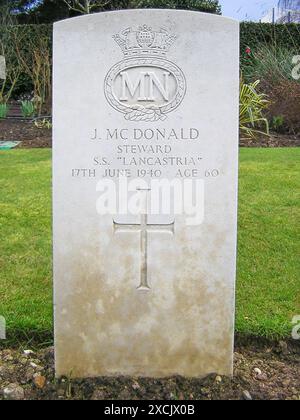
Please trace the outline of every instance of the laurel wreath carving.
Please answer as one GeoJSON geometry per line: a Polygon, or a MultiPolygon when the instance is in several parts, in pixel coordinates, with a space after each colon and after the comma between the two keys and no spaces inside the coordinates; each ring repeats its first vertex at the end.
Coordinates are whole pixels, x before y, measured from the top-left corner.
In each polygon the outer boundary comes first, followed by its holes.
{"type": "Polygon", "coordinates": [[[128,59],[116,64],[109,72],[105,80],[105,87],[104,87],[106,98],[113,108],[125,114],[125,119],[129,121],[136,121],[153,122],[166,119],[167,118],[166,114],[170,113],[178,107],[184,98],[186,91],[186,80],[184,75],[177,65],[167,60],[154,58],[134,58],[132,59],[128,59]],[[131,106],[125,105],[118,101],[113,92],[113,83],[117,75],[123,70],[141,66],[162,67],[162,68],[170,71],[175,77],[177,81],[177,91],[174,99],[168,104],[159,106],[155,105],[149,105],[145,106],[141,105],[135,105],[131,106]]]}

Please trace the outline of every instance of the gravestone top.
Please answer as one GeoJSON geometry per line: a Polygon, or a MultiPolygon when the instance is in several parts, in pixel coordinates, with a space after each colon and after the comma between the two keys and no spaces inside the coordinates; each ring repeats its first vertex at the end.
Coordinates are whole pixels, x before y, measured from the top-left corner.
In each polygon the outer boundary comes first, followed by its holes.
{"type": "Polygon", "coordinates": [[[55,322],[56,376],[67,375],[72,371],[74,377],[125,375],[156,377],[178,375],[198,377],[211,373],[232,374],[233,352],[237,219],[239,68],[239,23],[230,19],[197,12],[146,9],[95,14],[59,22],[54,25],[54,68],[53,171],[55,322]]]}

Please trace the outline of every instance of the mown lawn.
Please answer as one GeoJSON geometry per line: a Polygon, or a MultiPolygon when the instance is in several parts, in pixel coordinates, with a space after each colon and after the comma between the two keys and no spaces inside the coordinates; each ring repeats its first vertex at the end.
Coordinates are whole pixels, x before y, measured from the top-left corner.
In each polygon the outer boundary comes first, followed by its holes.
{"type": "Polygon", "coordinates": [[[299,216],[300,212],[300,149],[241,149],[239,212],[238,284],[237,293],[237,331],[246,334],[252,334],[270,337],[277,336],[291,336],[291,320],[296,314],[300,315],[300,262],[299,258],[300,242],[299,216]]]}
{"type": "Polygon", "coordinates": [[[51,331],[52,325],[51,235],[51,152],[47,150],[20,150],[0,152],[0,180],[1,184],[0,193],[0,314],[6,318],[8,330],[8,338],[16,334],[22,338],[34,330],[38,333],[51,331]]]}
{"type": "MultiPolygon", "coordinates": [[[[299,220],[300,149],[242,149],[240,155],[239,245],[236,331],[246,335],[252,334],[272,338],[289,336],[292,328],[291,323],[293,316],[300,313],[299,220]]],[[[35,150],[0,151],[0,314],[6,318],[8,329],[8,338],[29,338],[35,334],[51,337],[52,323],[51,224],[51,150],[35,150]]]]}

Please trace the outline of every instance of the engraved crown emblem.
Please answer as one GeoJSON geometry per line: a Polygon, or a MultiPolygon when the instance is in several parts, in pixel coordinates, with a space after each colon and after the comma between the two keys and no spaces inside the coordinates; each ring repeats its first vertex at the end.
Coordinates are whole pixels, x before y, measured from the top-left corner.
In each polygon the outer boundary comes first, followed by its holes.
{"type": "Polygon", "coordinates": [[[151,27],[144,25],[139,27],[137,31],[132,30],[132,28],[128,28],[113,37],[122,50],[125,57],[142,56],[147,55],[165,57],[170,48],[177,38],[176,35],[170,34],[166,29],[162,28],[158,31],[153,31],[151,27]]]}
{"type": "Polygon", "coordinates": [[[175,34],[170,34],[166,28],[155,30],[145,24],[134,29],[130,27],[112,36],[123,52],[124,58],[121,62],[117,62],[109,71],[105,79],[104,91],[108,102],[116,111],[124,114],[124,118],[128,121],[145,122],[164,121],[169,113],[177,109],[185,97],[187,86],[185,76],[181,69],[166,57],[169,50],[177,38],[175,34]]]}

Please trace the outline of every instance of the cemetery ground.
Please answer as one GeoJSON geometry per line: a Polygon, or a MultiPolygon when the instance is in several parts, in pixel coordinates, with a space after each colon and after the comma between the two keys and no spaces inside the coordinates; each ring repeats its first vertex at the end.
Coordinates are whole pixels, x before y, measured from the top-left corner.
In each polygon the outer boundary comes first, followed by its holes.
{"type": "Polygon", "coordinates": [[[1,277],[0,290],[0,312],[8,321],[7,341],[0,342],[0,398],[53,399],[214,399],[300,399],[300,342],[290,340],[293,316],[300,314],[298,241],[297,241],[299,206],[299,170],[300,148],[243,148],[240,153],[239,231],[237,299],[235,366],[235,375],[233,379],[211,376],[202,380],[191,380],[180,378],[157,380],[130,378],[102,378],[94,380],[75,381],[71,377],[58,381],[54,380],[52,336],[51,188],[51,149],[44,148],[0,152],[0,175],[1,179],[0,202],[0,219],[1,231],[0,254],[1,277]],[[34,353],[23,353],[30,348],[34,353]]]}

